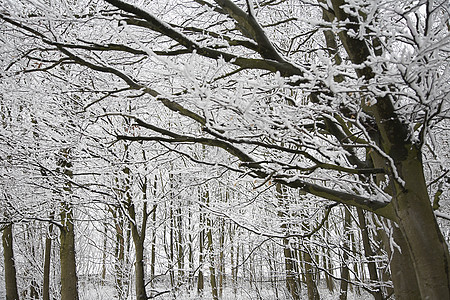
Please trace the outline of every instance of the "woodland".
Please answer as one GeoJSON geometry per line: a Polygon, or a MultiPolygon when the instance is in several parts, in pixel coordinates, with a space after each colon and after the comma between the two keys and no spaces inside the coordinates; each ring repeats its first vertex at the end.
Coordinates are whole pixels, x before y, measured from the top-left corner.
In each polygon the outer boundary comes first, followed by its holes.
{"type": "Polygon", "coordinates": [[[374,299],[437,300],[450,299],[450,150],[450,2],[444,0],[79,0],[0,0],[0,236],[0,298],[9,300],[150,299],[293,299],[374,299]]]}

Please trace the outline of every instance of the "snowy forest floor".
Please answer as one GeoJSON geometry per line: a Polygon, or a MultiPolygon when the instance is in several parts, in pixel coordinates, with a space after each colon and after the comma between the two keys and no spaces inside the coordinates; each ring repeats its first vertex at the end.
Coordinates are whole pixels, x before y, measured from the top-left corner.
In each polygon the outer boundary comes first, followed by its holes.
{"type": "MultiPolygon", "coordinates": [[[[225,287],[221,300],[287,300],[291,299],[284,288],[279,288],[278,294],[269,286],[257,290],[244,285],[237,286],[236,292],[230,287],[225,287]]],[[[116,288],[112,285],[102,285],[97,282],[84,281],[80,281],[79,290],[80,300],[109,300],[118,299],[116,288]]],[[[191,291],[179,291],[175,296],[168,293],[149,299],[167,300],[171,299],[184,300],[205,299],[204,300],[212,299],[211,290],[205,290],[204,296],[199,296],[195,290],[191,291]]],[[[369,300],[374,298],[366,291],[360,289],[357,293],[355,289],[350,288],[347,298],[349,300],[369,300]]],[[[324,285],[319,287],[320,296],[322,300],[332,300],[339,299],[339,295],[337,290],[332,294],[324,285]]],[[[0,299],[5,299],[5,286],[2,279],[0,289],[0,299]]],[[[308,299],[306,288],[302,288],[300,299],[308,299]]],[[[134,291],[131,291],[126,300],[131,300],[135,299],[134,291]]],[[[23,294],[22,300],[32,299],[23,294]]],[[[160,291],[165,290],[161,287],[160,291]]]]}
{"type": "MultiPolygon", "coordinates": [[[[277,293],[269,286],[265,289],[261,289],[258,291],[251,289],[247,286],[237,286],[237,292],[235,293],[231,287],[226,287],[223,292],[223,296],[220,300],[287,300],[291,299],[284,288],[279,288],[278,293],[277,293]]],[[[80,300],[106,300],[117,299],[117,294],[115,288],[112,286],[100,286],[97,284],[89,283],[85,283],[80,285],[80,300]]],[[[199,296],[195,290],[193,291],[186,291],[177,293],[175,297],[169,294],[165,294],[157,297],[154,299],[163,300],[175,299],[180,300],[187,300],[202,299],[207,300],[212,298],[210,290],[206,290],[203,297],[199,296]]],[[[347,298],[349,300],[369,300],[374,298],[367,291],[361,290],[355,293],[355,289],[350,289],[347,298]]],[[[322,300],[332,300],[339,299],[338,289],[332,294],[325,285],[318,287],[320,288],[319,292],[322,300]]],[[[301,299],[308,299],[306,287],[301,289],[301,299]]],[[[127,298],[131,300],[135,298],[134,292],[127,298]]]]}

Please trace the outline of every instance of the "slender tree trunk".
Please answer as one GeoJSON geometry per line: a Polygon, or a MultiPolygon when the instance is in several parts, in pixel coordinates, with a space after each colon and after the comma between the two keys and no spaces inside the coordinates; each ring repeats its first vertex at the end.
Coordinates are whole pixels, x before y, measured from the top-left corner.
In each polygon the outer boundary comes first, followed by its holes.
{"type": "MultiPolygon", "coordinates": [[[[213,300],[219,300],[216,272],[215,263],[215,255],[212,232],[212,221],[207,215],[204,216],[207,229],[206,233],[207,243],[207,249],[209,254],[210,266],[209,268],[210,272],[210,283],[212,296],[213,300]]],[[[203,202],[206,206],[210,206],[209,205],[210,198],[209,191],[203,192],[203,202]]]]}
{"type": "Polygon", "coordinates": [[[220,220],[221,226],[220,225],[219,250],[219,270],[218,268],[219,274],[219,282],[218,286],[219,290],[219,298],[222,298],[225,278],[225,261],[224,256],[225,256],[224,252],[225,236],[225,223],[223,219],[220,220]]]}
{"type": "MultiPolygon", "coordinates": [[[[199,215],[199,227],[200,231],[199,236],[199,270],[197,284],[197,292],[199,295],[203,295],[204,289],[204,278],[203,269],[205,253],[204,254],[205,238],[205,217],[204,213],[200,210],[199,215]]],[[[209,197],[208,191],[203,192],[199,188],[199,197],[200,203],[204,203],[205,202],[207,197],[209,197]]]]}
{"type": "Polygon", "coordinates": [[[351,240],[350,238],[351,222],[351,214],[349,209],[345,206],[344,221],[344,233],[345,231],[343,246],[342,245],[343,250],[342,257],[341,278],[340,291],[339,300],[346,300],[348,291],[349,273],[349,266],[348,268],[349,257],[348,253],[350,250],[350,246],[349,244],[351,240]]]}
{"type": "Polygon", "coordinates": [[[204,245],[205,233],[203,226],[204,226],[203,221],[202,212],[200,212],[200,222],[199,247],[199,270],[197,284],[197,293],[202,296],[204,289],[204,277],[202,269],[204,261],[204,245]]]}
{"type": "MultiPolygon", "coordinates": [[[[135,282],[136,300],[147,300],[147,295],[145,285],[144,251],[144,245],[146,234],[146,230],[147,222],[149,214],[147,211],[147,182],[145,178],[142,183],[141,189],[143,196],[142,221],[140,231],[136,217],[136,213],[135,206],[132,200],[131,192],[128,184],[126,191],[126,196],[128,204],[128,212],[130,217],[133,222],[130,222],[132,238],[134,243],[135,251],[135,282]]],[[[127,167],[124,172],[127,174],[131,173],[127,167]]],[[[128,179],[127,177],[127,183],[129,183],[128,179]]]]}
{"type": "Polygon", "coordinates": [[[169,234],[169,246],[168,244],[169,250],[169,273],[171,285],[172,289],[176,289],[176,281],[174,267],[175,269],[175,261],[174,246],[175,248],[174,241],[174,229],[175,223],[173,211],[173,202],[172,200],[170,205],[169,212],[170,221],[169,234]]]}
{"type": "Polygon", "coordinates": [[[370,280],[372,285],[375,289],[372,293],[375,300],[383,300],[384,296],[380,287],[376,287],[379,285],[379,279],[375,259],[375,255],[370,244],[370,240],[366,221],[364,213],[361,208],[357,208],[357,211],[360,228],[364,250],[364,254],[367,260],[368,267],[370,280]]]}
{"type": "Polygon", "coordinates": [[[154,287],[155,272],[156,264],[156,218],[157,204],[154,204],[152,210],[153,211],[152,216],[152,230],[151,235],[152,233],[151,240],[151,263],[150,270],[151,286],[154,287]]]}
{"type": "Polygon", "coordinates": [[[212,233],[211,225],[212,226],[211,222],[209,218],[207,218],[207,222],[208,230],[207,235],[208,241],[208,245],[210,264],[210,282],[212,293],[212,297],[214,300],[218,300],[219,299],[218,290],[217,279],[216,275],[215,260],[214,248],[213,244],[212,233]]]}
{"type": "Polygon", "coordinates": [[[188,238],[188,258],[189,268],[188,281],[189,289],[193,289],[194,287],[194,276],[195,272],[194,267],[195,263],[194,262],[194,240],[193,235],[194,229],[192,217],[192,203],[189,204],[188,213],[188,231],[189,229],[188,238]]]}
{"type": "MultiPolygon", "coordinates": [[[[26,251],[29,251],[32,258],[36,258],[35,245],[34,241],[36,240],[30,223],[25,225],[26,230],[24,232],[24,236],[25,240],[30,241],[29,245],[29,249],[26,251]]],[[[33,274],[33,269],[31,264],[30,269],[28,267],[24,270],[28,273],[33,275],[32,276],[31,280],[29,284],[29,298],[34,299],[39,299],[38,284],[35,278],[35,274],[33,274]]],[[[28,291],[24,291],[25,294],[28,291]]]]}
{"type": "Polygon", "coordinates": [[[19,300],[18,290],[17,287],[16,270],[14,258],[13,241],[12,228],[12,224],[5,226],[3,231],[2,238],[4,257],[5,282],[6,288],[6,300],[19,300]]]}
{"type": "Polygon", "coordinates": [[[184,243],[183,222],[181,206],[176,209],[176,217],[175,215],[176,227],[177,234],[176,243],[177,256],[178,278],[178,285],[181,285],[184,281],[185,274],[184,269],[185,266],[184,261],[184,243]]]}
{"type": "MultiPolygon", "coordinates": [[[[298,278],[298,271],[299,269],[298,262],[295,258],[294,251],[291,247],[289,239],[285,238],[283,240],[283,249],[285,265],[286,279],[286,286],[293,300],[299,300],[300,298],[301,288],[300,281],[298,278]]],[[[278,205],[280,206],[280,210],[278,212],[278,217],[282,218],[286,215],[283,211],[285,206],[284,199],[284,195],[283,188],[281,184],[277,184],[276,189],[278,201],[278,205]]],[[[283,221],[282,229],[287,233],[287,226],[283,221]]]]}
{"type": "MultiPolygon", "coordinates": [[[[330,247],[326,247],[326,249],[324,249],[324,266],[326,271],[325,274],[325,279],[327,287],[330,292],[333,292],[335,287],[334,279],[332,275],[334,275],[334,270],[331,258],[331,252],[330,247]]],[[[323,230],[324,239],[326,240],[328,237],[330,230],[330,225],[328,219],[325,223],[325,230],[323,230]]]]}
{"type": "Polygon", "coordinates": [[[125,244],[124,229],[126,225],[122,213],[120,209],[116,210],[118,211],[112,210],[109,211],[112,213],[114,219],[115,231],[115,285],[119,300],[125,299],[125,291],[124,287],[125,275],[125,244]]]}
{"type": "Polygon", "coordinates": [[[53,231],[53,224],[49,224],[48,234],[46,235],[45,244],[44,260],[43,275],[43,300],[50,300],[50,276],[51,260],[51,256],[52,242],[51,235],[53,231]]]}
{"type": "Polygon", "coordinates": [[[102,285],[104,286],[106,282],[106,274],[107,268],[106,264],[107,256],[107,239],[108,241],[107,233],[108,235],[107,229],[107,225],[108,224],[104,223],[103,242],[102,265],[102,271],[101,275],[102,285]]]}

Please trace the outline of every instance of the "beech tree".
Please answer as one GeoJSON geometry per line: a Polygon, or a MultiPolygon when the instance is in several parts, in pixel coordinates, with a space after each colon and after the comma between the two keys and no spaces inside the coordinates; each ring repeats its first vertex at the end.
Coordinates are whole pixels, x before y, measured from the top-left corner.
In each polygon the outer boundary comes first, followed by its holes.
{"type": "Polygon", "coordinates": [[[439,199],[448,196],[448,160],[438,141],[448,141],[449,103],[449,58],[450,42],[449,5],[447,1],[353,1],[347,0],[289,1],[259,1],[205,0],[155,1],[145,4],[130,0],[100,0],[71,3],[64,1],[2,3],[0,7],[3,34],[22,38],[25,46],[18,48],[2,77],[38,71],[60,77],[69,76],[60,70],[73,65],[79,72],[89,74],[84,81],[71,86],[70,93],[82,96],[88,94],[93,98],[83,109],[100,119],[120,115],[139,129],[139,135],[121,131],[109,132],[116,141],[141,142],[163,145],[172,152],[203,165],[220,167],[255,179],[258,187],[277,184],[296,189],[309,196],[353,207],[373,214],[384,228],[384,245],[392,254],[391,267],[396,299],[450,299],[449,250],[435,216],[450,218],[439,210],[439,199]],[[197,159],[185,145],[196,144],[221,149],[217,159],[197,159]],[[114,97],[135,99],[131,110],[98,110],[99,106],[114,97]],[[176,112],[177,127],[162,123],[155,113],[164,110],[176,112]],[[223,163],[226,155],[231,163],[223,163]]]}

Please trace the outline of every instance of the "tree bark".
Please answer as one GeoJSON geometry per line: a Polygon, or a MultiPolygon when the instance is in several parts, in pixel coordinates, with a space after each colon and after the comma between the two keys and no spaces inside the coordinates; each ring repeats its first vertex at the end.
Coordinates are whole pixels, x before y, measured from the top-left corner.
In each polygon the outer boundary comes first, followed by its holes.
{"type": "Polygon", "coordinates": [[[215,263],[215,258],[213,242],[212,235],[211,222],[209,218],[207,218],[207,223],[208,229],[207,233],[208,245],[210,264],[210,282],[212,293],[212,298],[215,300],[219,300],[218,289],[216,272],[215,263]]]}
{"type": "Polygon", "coordinates": [[[16,270],[14,258],[13,242],[12,227],[13,227],[11,223],[4,228],[2,236],[2,240],[4,255],[5,284],[6,288],[6,300],[19,300],[16,275],[16,270]]]}
{"type": "MultiPolygon", "coordinates": [[[[151,240],[151,261],[150,272],[151,286],[154,287],[155,272],[156,264],[156,227],[157,229],[156,218],[157,204],[154,204],[152,210],[153,211],[152,218],[152,230],[151,235],[152,233],[151,240]]],[[[155,185],[156,187],[156,182],[155,185]]]]}
{"type": "MultiPolygon", "coordinates": [[[[372,249],[370,242],[369,234],[364,213],[361,208],[357,208],[358,219],[361,232],[362,239],[364,251],[364,254],[367,260],[368,267],[370,280],[372,285],[375,286],[379,285],[379,281],[376,263],[374,259],[375,254],[372,249]]],[[[376,287],[376,290],[372,294],[375,300],[383,300],[384,296],[380,287],[376,287]]]]}
{"type": "MultiPolygon", "coordinates": [[[[148,217],[147,206],[147,202],[145,201],[143,207],[143,215],[142,219],[141,230],[140,231],[137,225],[135,206],[132,202],[129,191],[127,191],[128,197],[128,211],[131,218],[134,222],[130,222],[131,226],[131,232],[135,248],[135,280],[136,300],[147,300],[147,295],[145,285],[144,257],[144,243],[146,235],[146,228],[148,217]]],[[[146,198],[146,192],[145,194],[146,187],[145,183],[143,188],[144,194],[144,201],[146,198]]]]}
{"type": "MultiPolygon", "coordinates": [[[[301,287],[300,282],[298,278],[298,273],[299,269],[298,262],[295,258],[294,251],[291,247],[289,239],[285,238],[283,240],[283,249],[285,265],[286,279],[286,286],[293,300],[300,300],[301,287]]],[[[283,195],[284,191],[282,185],[278,183],[276,186],[277,197],[280,208],[278,212],[278,217],[282,218],[285,214],[283,210],[286,205],[283,200],[283,195]]],[[[287,231],[287,225],[284,221],[280,228],[287,231]]]]}
{"type": "Polygon", "coordinates": [[[313,273],[315,268],[312,266],[313,264],[312,258],[310,254],[309,249],[305,249],[308,250],[303,253],[303,259],[305,271],[305,276],[308,294],[308,299],[311,300],[320,300],[320,296],[313,273]]]}
{"type": "MultiPolygon", "coordinates": [[[[421,162],[421,157],[413,147],[409,152],[408,158],[401,163],[400,173],[405,182],[404,191],[398,194],[393,200],[394,205],[398,218],[397,222],[406,244],[410,252],[422,299],[450,299],[450,258],[447,245],[443,237],[438,225],[431,206],[427,190],[421,162]]],[[[395,188],[398,191],[400,187],[395,188]]]]}
{"type": "Polygon", "coordinates": [[[110,211],[113,215],[115,228],[115,285],[119,300],[126,298],[126,294],[124,289],[125,283],[125,235],[124,237],[126,222],[120,209],[115,210],[111,209],[110,211]]]}
{"type": "Polygon", "coordinates": [[[139,300],[146,300],[147,298],[145,286],[145,282],[144,261],[144,250],[143,239],[139,238],[137,240],[134,236],[133,238],[135,247],[135,256],[136,260],[135,267],[135,281],[136,299],[139,300]]]}
{"type": "Polygon", "coordinates": [[[197,284],[197,292],[200,296],[201,295],[203,294],[204,286],[204,277],[202,267],[203,269],[204,259],[204,251],[205,237],[204,220],[203,222],[204,217],[202,212],[200,212],[199,224],[200,228],[199,239],[199,270],[197,284]]]}
{"type": "Polygon", "coordinates": [[[398,247],[400,247],[401,251],[396,247],[391,247],[390,237],[383,230],[378,233],[381,237],[384,249],[386,250],[390,258],[390,270],[394,293],[397,300],[417,299],[421,299],[418,283],[414,267],[408,247],[402,233],[398,227],[395,224],[392,228],[392,238],[398,247]]]}
{"type": "Polygon", "coordinates": [[[62,225],[60,228],[60,251],[61,273],[61,300],[78,300],[78,280],[76,270],[75,242],[75,238],[72,209],[68,203],[64,202],[62,205],[61,216],[62,225]]]}
{"type": "Polygon", "coordinates": [[[50,300],[50,277],[51,259],[51,255],[52,241],[51,236],[50,236],[53,230],[53,224],[49,224],[49,231],[47,235],[46,234],[45,245],[44,259],[43,276],[43,300],[50,300]]]}
{"type": "Polygon", "coordinates": [[[351,224],[351,214],[349,208],[345,206],[344,211],[344,222],[343,226],[344,230],[344,239],[342,249],[342,255],[341,278],[340,289],[339,300],[346,300],[347,298],[349,278],[349,272],[348,261],[349,257],[348,252],[350,251],[350,247],[349,243],[351,242],[350,236],[351,224]]]}

